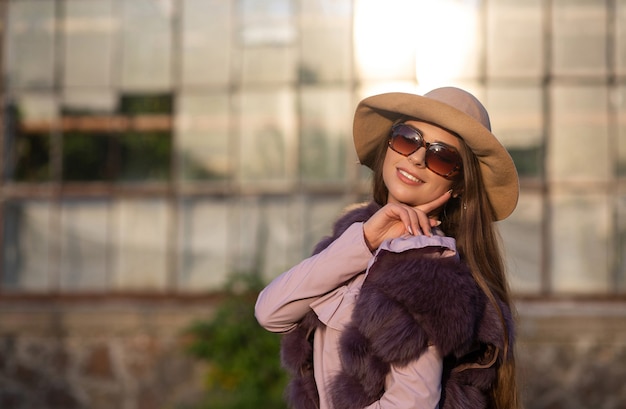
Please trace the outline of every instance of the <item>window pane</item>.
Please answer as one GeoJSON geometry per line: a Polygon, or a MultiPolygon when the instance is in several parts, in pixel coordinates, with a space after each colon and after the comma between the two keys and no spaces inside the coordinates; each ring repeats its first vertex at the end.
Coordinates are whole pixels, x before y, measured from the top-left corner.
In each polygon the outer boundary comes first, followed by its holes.
{"type": "Polygon", "coordinates": [[[351,77],[351,49],[352,41],[351,0],[342,0],[331,2],[324,0],[300,0],[299,7],[301,14],[300,64],[299,71],[300,82],[309,84],[313,83],[333,81],[348,81],[351,77]]]}
{"type": "Polygon", "coordinates": [[[550,131],[552,140],[548,142],[547,168],[551,180],[609,181],[612,175],[611,150],[615,149],[609,145],[607,94],[607,90],[605,86],[553,86],[551,106],[553,113],[553,120],[550,131]]]}
{"type": "Polygon", "coordinates": [[[622,75],[626,74],[626,0],[616,0],[615,9],[615,19],[616,23],[615,28],[615,48],[616,70],[618,75],[622,75]]]}
{"type": "MultiPolygon", "coordinates": [[[[237,203],[235,213],[234,244],[233,248],[234,260],[234,271],[253,272],[260,274],[267,280],[276,276],[302,260],[303,256],[304,219],[303,214],[306,204],[302,199],[294,196],[285,196],[272,198],[242,198],[237,203]]],[[[306,249],[307,256],[312,249],[306,249]]]]}
{"type": "Polygon", "coordinates": [[[76,91],[66,93],[62,108],[63,118],[63,142],[62,146],[63,176],[63,181],[111,181],[115,179],[120,169],[114,169],[112,136],[120,122],[118,117],[114,116],[116,109],[117,101],[112,92],[104,92],[99,90],[90,92],[84,91],[80,92],[76,91]]]}
{"type": "Polygon", "coordinates": [[[542,290],[541,269],[541,258],[543,249],[542,236],[542,198],[540,194],[523,192],[520,196],[518,206],[511,216],[498,224],[503,240],[504,248],[511,287],[513,292],[517,294],[536,294],[542,290]]]}
{"type": "Polygon", "coordinates": [[[4,138],[4,162],[6,179],[23,182],[44,182],[51,180],[51,170],[50,166],[51,154],[51,136],[56,124],[58,116],[58,107],[53,95],[45,93],[29,93],[18,95],[7,101],[7,106],[5,111],[6,119],[4,138]]]}
{"type": "Polygon", "coordinates": [[[524,1],[514,0],[493,0],[488,2],[487,43],[487,67],[489,76],[498,77],[520,77],[541,78],[543,71],[543,54],[544,46],[543,41],[542,0],[528,0],[524,1]]]}
{"type": "Polygon", "coordinates": [[[129,94],[123,95],[120,103],[122,115],[128,118],[129,124],[116,140],[116,145],[113,149],[118,157],[114,160],[119,163],[119,171],[118,178],[122,181],[167,181],[170,176],[172,122],[171,118],[173,103],[171,93],[163,94],[129,94]]]}
{"type": "Polygon", "coordinates": [[[242,80],[243,84],[252,83],[275,82],[293,82],[296,78],[296,45],[297,31],[295,26],[291,1],[287,0],[270,0],[261,2],[254,0],[241,0],[241,17],[242,27],[240,31],[240,43],[242,47],[242,80]]]}
{"type": "Polygon", "coordinates": [[[309,257],[312,254],[314,247],[322,238],[331,235],[336,219],[341,215],[348,205],[352,204],[342,197],[325,196],[313,196],[303,197],[303,203],[302,212],[305,223],[303,245],[301,255],[302,259],[309,257]]]}
{"type": "Polygon", "coordinates": [[[100,291],[108,289],[107,273],[111,266],[109,262],[110,249],[108,243],[110,242],[108,233],[110,224],[109,205],[107,201],[66,201],[61,204],[61,227],[58,236],[61,248],[61,287],[66,290],[83,290],[100,291]]]}
{"type": "Polygon", "coordinates": [[[240,151],[240,173],[243,183],[260,181],[285,182],[293,180],[295,176],[296,149],[295,138],[295,110],[296,106],[293,91],[286,89],[273,92],[253,91],[243,93],[240,100],[241,104],[240,128],[241,132],[239,143],[240,151]]]}
{"type": "Polygon", "coordinates": [[[232,208],[232,202],[225,200],[192,199],[181,202],[181,211],[179,219],[180,226],[179,235],[179,263],[180,275],[178,280],[180,289],[187,291],[197,291],[216,290],[221,288],[231,273],[230,260],[234,243],[231,227],[230,209],[232,208]]]}
{"type": "Polygon", "coordinates": [[[5,81],[8,88],[15,88],[31,86],[40,88],[45,87],[50,88],[54,86],[54,71],[50,68],[55,66],[54,52],[55,54],[54,27],[55,5],[55,1],[25,0],[12,0],[8,4],[6,27],[6,43],[7,47],[5,59],[6,71],[5,81]]]}
{"type": "Polygon", "coordinates": [[[618,196],[616,201],[617,205],[617,223],[618,245],[616,250],[617,274],[617,291],[621,293],[626,293],[626,191],[622,189],[622,190],[618,192],[618,196]]]}
{"type": "Polygon", "coordinates": [[[232,2],[223,0],[184,0],[182,7],[181,27],[182,31],[182,85],[212,84],[225,86],[229,83],[230,73],[230,53],[233,46],[231,39],[233,35],[232,18],[232,2]]]}
{"type": "Polygon", "coordinates": [[[113,79],[113,70],[114,66],[112,61],[115,53],[114,44],[116,32],[116,26],[112,13],[112,0],[65,0],[64,47],[65,57],[63,67],[64,86],[111,86],[113,79]]]}
{"type": "Polygon", "coordinates": [[[115,203],[113,208],[115,217],[113,224],[115,234],[115,262],[112,268],[113,290],[164,290],[167,284],[168,262],[167,240],[169,231],[168,226],[168,208],[165,201],[160,199],[150,200],[121,200],[115,203]]]}
{"type": "Polygon", "coordinates": [[[553,7],[553,72],[558,75],[569,74],[596,75],[605,75],[607,71],[606,41],[607,37],[607,19],[606,2],[594,0],[554,0],[553,7]]]}
{"type": "Polygon", "coordinates": [[[616,89],[617,95],[616,102],[617,116],[617,146],[610,147],[615,150],[617,157],[616,171],[618,176],[622,177],[626,176],[626,86],[620,86],[616,89]]]}
{"type": "Polygon", "coordinates": [[[513,158],[520,176],[530,176],[539,177],[543,172],[543,158],[544,140],[542,100],[542,91],[540,86],[512,87],[506,86],[494,86],[487,89],[486,105],[491,119],[492,131],[505,146],[513,158]]]}
{"type": "Polygon", "coordinates": [[[51,281],[50,272],[50,260],[51,240],[57,241],[57,235],[50,232],[51,203],[43,201],[16,201],[4,203],[4,237],[3,260],[4,277],[2,279],[4,289],[27,291],[50,291],[54,285],[51,281]]]}
{"type": "Polygon", "coordinates": [[[556,293],[605,293],[611,290],[611,284],[612,280],[609,271],[609,262],[608,258],[611,228],[609,200],[607,195],[585,193],[587,194],[555,194],[552,198],[551,220],[552,240],[551,251],[552,259],[551,272],[553,280],[553,288],[556,293]]]}
{"type": "Polygon", "coordinates": [[[179,96],[178,104],[177,129],[177,151],[180,178],[186,180],[223,180],[230,179],[233,173],[231,155],[233,135],[230,124],[230,101],[228,93],[204,94],[196,94],[184,93],[179,96]]]}
{"type": "Polygon", "coordinates": [[[301,105],[302,113],[301,146],[301,175],[304,180],[312,180],[334,182],[340,182],[346,178],[346,165],[347,159],[346,152],[347,144],[351,144],[351,123],[349,119],[353,115],[350,90],[344,89],[325,89],[311,88],[302,90],[302,101],[301,105]]]}
{"type": "Polygon", "coordinates": [[[123,88],[127,90],[162,90],[171,87],[172,83],[171,73],[172,55],[171,51],[172,4],[171,0],[154,1],[150,0],[136,0],[130,1],[118,0],[123,11],[122,26],[122,34],[121,79],[123,88]]]}

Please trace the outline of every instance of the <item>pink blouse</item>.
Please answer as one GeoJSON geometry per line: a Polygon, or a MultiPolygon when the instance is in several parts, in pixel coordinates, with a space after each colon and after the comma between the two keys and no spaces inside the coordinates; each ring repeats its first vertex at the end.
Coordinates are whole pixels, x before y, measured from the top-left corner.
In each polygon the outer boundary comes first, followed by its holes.
{"type": "MultiPolygon", "coordinates": [[[[338,352],[339,339],[344,328],[350,321],[358,293],[367,275],[367,269],[375,259],[365,243],[362,223],[355,223],[324,250],[318,254],[304,260],[272,281],[260,294],[256,303],[255,314],[260,324],[269,331],[280,333],[287,332],[296,327],[298,321],[312,308],[324,326],[317,329],[314,338],[314,373],[320,397],[320,409],[332,409],[326,386],[341,368],[338,352]]],[[[393,366],[386,379],[385,392],[380,400],[368,406],[367,409],[384,409],[397,408],[428,409],[437,408],[441,392],[442,359],[436,347],[432,346],[416,360],[403,367],[393,366]]],[[[414,248],[433,246],[440,248],[442,257],[452,256],[457,257],[454,239],[441,236],[407,236],[396,239],[385,241],[377,251],[384,250],[399,252],[414,248]]]]}

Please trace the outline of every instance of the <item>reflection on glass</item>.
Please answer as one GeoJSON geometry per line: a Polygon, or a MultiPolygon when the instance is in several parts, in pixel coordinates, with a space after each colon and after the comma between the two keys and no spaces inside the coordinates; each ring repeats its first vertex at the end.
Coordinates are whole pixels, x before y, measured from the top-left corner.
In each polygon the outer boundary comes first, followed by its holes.
{"type": "Polygon", "coordinates": [[[287,45],[292,43],[296,37],[296,28],[294,24],[293,13],[294,15],[292,0],[267,0],[263,1],[253,0],[240,0],[239,3],[240,20],[242,25],[240,33],[240,38],[243,45],[247,47],[256,46],[263,44],[287,45]]]}
{"type": "Polygon", "coordinates": [[[58,239],[61,249],[61,264],[60,273],[61,288],[65,290],[79,290],[102,291],[108,289],[107,273],[110,268],[109,260],[110,244],[109,231],[110,221],[109,201],[81,200],[63,202],[61,208],[61,224],[58,239]]]}
{"type": "Polygon", "coordinates": [[[130,122],[119,133],[113,149],[116,156],[113,160],[119,164],[119,173],[115,176],[122,181],[165,181],[169,179],[170,175],[171,152],[172,146],[172,118],[173,104],[172,95],[168,93],[160,94],[126,94],[121,97],[119,112],[130,122]]]}
{"type": "Polygon", "coordinates": [[[294,47],[274,46],[257,46],[247,48],[242,51],[243,55],[242,60],[242,83],[246,84],[263,83],[282,83],[295,81],[296,77],[296,51],[294,47]]]}
{"type": "Polygon", "coordinates": [[[261,205],[261,199],[257,196],[239,197],[233,204],[233,223],[231,227],[232,241],[232,248],[231,250],[233,267],[233,271],[259,273],[260,269],[261,256],[258,249],[262,244],[267,233],[268,226],[267,221],[262,218],[261,205]]]}
{"type": "Polygon", "coordinates": [[[38,182],[50,180],[50,138],[58,117],[58,106],[53,95],[46,92],[29,92],[21,93],[6,100],[4,115],[4,154],[3,163],[6,180],[19,181],[38,182]]]}
{"type": "Polygon", "coordinates": [[[26,291],[48,291],[55,288],[55,284],[50,282],[50,269],[56,270],[56,266],[50,266],[50,257],[51,243],[57,243],[57,232],[50,232],[51,202],[32,200],[30,201],[14,201],[5,203],[3,219],[4,223],[3,236],[3,270],[2,285],[4,289],[26,291]]]}
{"type": "Polygon", "coordinates": [[[114,113],[116,109],[117,102],[112,92],[99,92],[73,91],[66,94],[62,109],[63,119],[61,128],[63,137],[62,150],[63,171],[62,180],[67,181],[113,181],[117,174],[117,170],[113,168],[113,162],[111,158],[113,143],[112,135],[114,132],[116,120],[114,113]]]}
{"type": "Polygon", "coordinates": [[[204,94],[196,94],[187,93],[179,95],[177,122],[176,126],[179,172],[181,180],[224,180],[232,177],[231,153],[230,149],[233,144],[233,134],[230,128],[229,97],[228,93],[204,94]]]}
{"type": "Polygon", "coordinates": [[[230,60],[230,53],[233,48],[232,39],[233,26],[232,19],[232,6],[233,2],[221,0],[183,0],[181,8],[181,32],[182,84],[186,86],[203,84],[214,85],[225,85],[229,83],[231,65],[230,60]]]}
{"type": "Polygon", "coordinates": [[[282,83],[295,81],[297,72],[296,73],[297,50],[295,46],[297,30],[294,22],[292,5],[290,0],[272,0],[261,2],[254,0],[241,0],[240,5],[241,19],[240,42],[242,46],[241,69],[241,79],[244,84],[257,83],[277,82],[282,83]]]}
{"type": "Polygon", "coordinates": [[[551,107],[553,114],[551,133],[551,139],[548,143],[547,168],[551,179],[559,181],[566,180],[591,181],[608,181],[613,173],[612,169],[611,152],[614,147],[610,146],[609,140],[608,123],[607,90],[606,86],[560,86],[556,85],[552,87],[551,107]]]}
{"type": "Polygon", "coordinates": [[[114,290],[165,290],[168,283],[168,239],[170,230],[168,224],[168,208],[165,199],[143,200],[136,200],[124,199],[113,203],[113,213],[114,217],[112,227],[115,233],[114,238],[115,245],[114,254],[114,262],[112,266],[112,285],[114,290]]]}
{"type": "Polygon", "coordinates": [[[554,0],[552,14],[553,38],[552,45],[553,73],[558,74],[588,74],[605,75],[607,71],[606,39],[607,31],[607,3],[595,0],[554,0]]]}
{"type": "Polygon", "coordinates": [[[611,147],[616,154],[616,158],[617,162],[616,167],[617,176],[622,177],[626,176],[626,86],[620,86],[616,88],[616,94],[617,98],[615,99],[617,112],[617,138],[616,142],[617,146],[611,147]]]}
{"type": "Polygon", "coordinates": [[[240,173],[243,182],[267,181],[284,182],[293,180],[295,176],[296,153],[295,148],[295,112],[296,106],[293,92],[290,88],[273,92],[253,91],[242,93],[240,97],[241,112],[239,129],[240,173]]]}
{"type": "Polygon", "coordinates": [[[56,2],[52,1],[28,0],[11,0],[8,4],[6,27],[6,42],[7,46],[5,58],[6,70],[5,82],[8,88],[34,87],[45,88],[50,88],[54,87],[55,73],[51,67],[55,67],[55,8],[56,2]]]}
{"type": "Polygon", "coordinates": [[[617,75],[622,75],[626,74],[626,2],[622,1],[616,1],[614,7],[615,11],[613,17],[616,23],[614,28],[615,32],[615,36],[614,47],[608,51],[615,54],[616,68],[617,75]]]}
{"type": "Polygon", "coordinates": [[[181,290],[193,292],[221,289],[231,273],[230,264],[234,242],[231,226],[230,210],[232,206],[230,201],[215,199],[189,199],[181,202],[181,210],[179,220],[179,271],[178,286],[181,290]]]}
{"type": "Polygon", "coordinates": [[[600,194],[560,194],[554,196],[552,202],[551,238],[552,260],[550,271],[553,281],[552,285],[556,293],[606,293],[611,290],[612,282],[609,268],[608,249],[612,239],[611,234],[612,230],[610,217],[609,196],[600,194]]]}
{"type": "Polygon", "coordinates": [[[325,197],[321,196],[312,196],[308,197],[304,197],[301,211],[305,222],[303,244],[301,252],[301,258],[303,259],[310,256],[314,250],[314,246],[323,238],[331,234],[335,221],[342,213],[348,205],[353,203],[347,203],[345,198],[334,196],[325,197]]]}
{"type": "Polygon", "coordinates": [[[122,26],[121,85],[126,90],[160,90],[169,89],[172,84],[172,17],[173,9],[172,0],[135,0],[131,1],[121,1],[122,11],[122,26]]]}
{"type": "Polygon", "coordinates": [[[109,87],[113,85],[113,75],[114,69],[113,60],[115,52],[114,46],[118,27],[113,17],[112,0],[73,0],[64,2],[64,10],[65,14],[63,27],[64,37],[64,47],[63,82],[65,86],[100,86],[109,87]]]}
{"type": "Polygon", "coordinates": [[[499,77],[515,77],[540,78],[543,73],[544,46],[542,37],[543,31],[542,0],[492,0],[487,3],[487,33],[486,37],[487,49],[487,71],[490,76],[499,77]]]}
{"type": "Polygon", "coordinates": [[[542,238],[542,197],[536,193],[522,193],[517,208],[510,217],[498,223],[498,227],[502,236],[505,252],[505,259],[507,263],[508,275],[512,291],[517,294],[536,294],[542,290],[541,271],[541,258],[543,249],[542,238]]]}
{"type": "MultiPolygon", "coordinates": [[[[254,272],[269,280],[291,267],[301,260],[303,252],[302,245],[305,232],[304,226],[306,203],[295,195],[273,198],[245,197],[237,201],[234,214],[233,245],[233,271],[254,272]]],[[[309,253],[310,248],[304,252],[309,253]]]]}
{"type": "Polygon", "coordinates": [[[542,91],[539,85],[513,87],[509,86],[493,86],[488,88],[485,103],[492,121],[492,131],[507,149],[514,160],[519,175],[523,177],[528,176],[537,177],[543,174],[543,157],[544,143],[542,97],[542,91]]]}
{"type": "Polygon", "coordinates": [[[622,190],[619,193],[616,201],[617,205],[617,235],[618,239],[616,256],[617,270],[617,275],[616,279],[617,287],[617,291],[622,294],[626,293],[626,192],[622,190]]]}
{"type": "Polygon", "coordinates": [[[302,210],[302,202],[295,198],[291,197],[286,199],[280,198],[269,198],[263,201],[261,211],[261,219],[264,226],[261,230],[264,234],[259,242],[258,253],[262,262],[260,266],[262,276],[266,279],[276,276],[276,272],[282,272],[299,262],[303,235],[303,226],[299,211],[302,210]]]}
{"type": "Polygon", "coordinates": [[[342,0],[330,2],[323,0],[299,0],[300,18],[300,56],[299,79],[301,83],[310,84],[333,81],[349,81],[351,77],[351,45],[352,41],[351,6],[352,0],[342,0]]]}
{"type": "Polygon", "coordinates": [[[315,180],[333,182],[339,182],[346,179],[346,149],[351,140],[351,118],[353,113],[350,107],[351,95],[348,89],[324,89],[312,88],[303,90],[301,96],[302,122],[300,150],[301,154],[300,171],[303,180],[315,180]]]}

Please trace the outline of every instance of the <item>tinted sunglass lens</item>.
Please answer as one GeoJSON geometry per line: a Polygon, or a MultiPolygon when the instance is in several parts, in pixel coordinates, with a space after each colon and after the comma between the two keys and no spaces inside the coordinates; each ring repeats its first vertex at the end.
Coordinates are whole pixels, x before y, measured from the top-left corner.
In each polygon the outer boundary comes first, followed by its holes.
{"type": "Polygon", "coordinates": [[[399,134],[394,134],[392,141],[392,148],[402,154],[407,156],[411,154],[417,150],[421,146],[415,139],[411,139],[405,135],[399,134]]]}
{"type": "Polygon", "coordinates": [[[438,145],[431,145],[427,151],[426,156],[426,161],[427,167],[439,175],[446,176],[453,172],[457,166],[458,162],[458,155],[453,151],[445,147],[438,145]]]}
{"type": "Polygon", "coordinates": [[[460,158],[457,152],[442,144],[437,143],[429,144],[425,144],[422,135],[416,130],[404,124],[398,124],[392,128],[392,135],[389,145],[395,151],[405,156],[409,156],[423,146],[427,146],[425,157],[425,164],[428,169],[442,176],[446,177],[452,174],[457,168],[460,162],[460,158]]]}

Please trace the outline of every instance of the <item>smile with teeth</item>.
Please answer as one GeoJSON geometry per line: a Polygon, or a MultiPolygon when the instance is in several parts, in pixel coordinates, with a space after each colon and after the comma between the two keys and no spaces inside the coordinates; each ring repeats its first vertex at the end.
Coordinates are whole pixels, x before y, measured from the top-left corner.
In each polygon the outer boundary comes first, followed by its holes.
{"type": "Polygon", "coordinates": [[[416,183],[422,183],[424,182],[420,179],[419,179],[413,175],[401,169],[398,169],[398,172],[403,176],[409,180],[416,183]]]}

